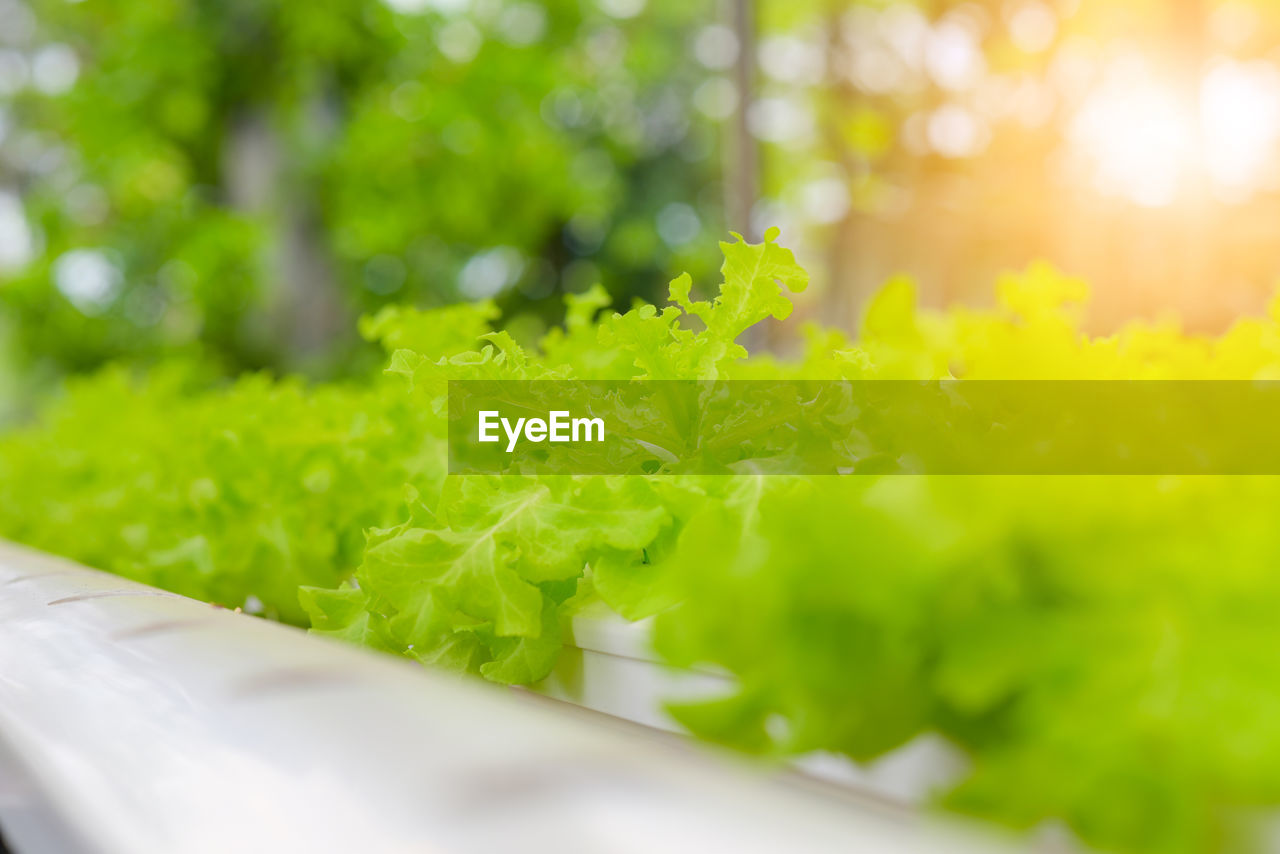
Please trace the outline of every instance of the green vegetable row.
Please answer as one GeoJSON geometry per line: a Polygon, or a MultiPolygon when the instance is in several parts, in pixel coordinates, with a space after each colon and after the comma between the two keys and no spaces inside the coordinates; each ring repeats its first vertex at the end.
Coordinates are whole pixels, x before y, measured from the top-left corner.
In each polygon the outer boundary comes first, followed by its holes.
{"type": "Polygon", "coordinates": [[[1218,338],[1187,335],[1173,323],[1135,324],[1104,338],[1080,331],[1088,293],[1082,284],[1041,267],[1000,281],[994,309],[921,313],[906,282],[891,282],[871,306],[856,344],[835,332],[810,328],[806,352],[791,362],[746,353],[738,339],[767,317],[785,319],[808,277],[772,232],[763,244],[724,243],[723,283],[713,300],[696,300],[687,276],[671,282],[671,305],[611,313],[602,289],[569,298],[566,323],[531,348],[492,328],[493,306],[482,303],[427,312],[389,308],[361,325],[389,354],[386,374],[362,383],[315,385],[250,376],[221,386],[178,364],[140,377],[120,368],[77,382],[31,426],[0,438],[0,534],[135,579],[501,682],[535,683],[553,668],[570,615],[598,598],[630,620],[656,614],[656,645],[673,665],[715,664],[738,677],[734,694],[674,711],[696,734],[762,754],[786,755],[822,749],[870,760],[929,732],[943,734],[971,758],[965,779],[939,798],[952,807],[1020,827],[1062,821],[1088,845],[1133,853],[1248,850],[1254,822],[1280,805],[1280,566],[1280,481],[1274,478],[616,477],[447,476],[444,450],[447,379],[984,378],[1274,378],[1280,375],[1280,316],[1242,320],[1218,338]]]}

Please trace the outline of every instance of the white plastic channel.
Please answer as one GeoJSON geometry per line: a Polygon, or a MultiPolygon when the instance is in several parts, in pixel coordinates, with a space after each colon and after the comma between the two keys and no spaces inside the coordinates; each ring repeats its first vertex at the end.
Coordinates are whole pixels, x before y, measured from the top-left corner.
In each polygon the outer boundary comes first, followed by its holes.
{"type": "MultiPolygon", "coordinates": [[[[571,638],[551,675],[535,687],[546,695],[602,713],[664,731],[679,733],[684,731],[665,709],[670,701],[717,698],[731,694],[735,687],[730,675],[712,670],[682,670],[663,665],[651,648],[652,620],[628,622],[599,602],[574,618],[571,638]]],[[[799,772],[854,790],[858,793],[906,808],[920,808],[966,773],[966,759],[939,735],[924,735],[890,754],[871,763],[859,764],[843,756],[826,753],[809,754],[792,763],[799,772]]]]}
{"type": "Polygon", "coordinates": [[[772,776],[724,756],[698,751],[674,739],[524,694],[424,670],[415,665],[179,597],[0,543],[0,781],[0,824],[18,854],[95,851],[101,854],[433,852],[468,854],[607,854],[611,852],[954,852],[1007,850],[984,835],[839,796],[828,789],[772,776]]]}

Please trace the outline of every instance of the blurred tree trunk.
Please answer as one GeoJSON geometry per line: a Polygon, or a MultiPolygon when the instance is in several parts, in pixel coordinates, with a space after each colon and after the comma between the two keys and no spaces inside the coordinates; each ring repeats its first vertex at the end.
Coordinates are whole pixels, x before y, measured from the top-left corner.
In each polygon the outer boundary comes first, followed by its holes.
{"type": "MultiPolygon", "coordinates": [[[[1207,166],[1201,90],[1209,49],[1207,36],[1208,16],[1204,0],[1183,0],[1173,5],[1174,23],[1174,71],[1177,84],[1191,114],[1190,119],[1193,129],[1193,163],[1188,172],[1183,204],[1175,226],[1179,232],[1177,242],[1182,259],[1178,275],[1178,292],[1173,303],[1188,311],[1199,293],[1210,286],[1209,233],[1216,219],[1212,210],[1216,203],[1207,166]]],[[[1153,295],[1153,305],[1162,295],[1153,295]]]]}
{"type": "MultiPolygon", "coordinates": [[[[753,220],[754,209],[760,193],[760,151],[751,124],[756,85],[756,24],[754,0],[723,0],[728,4],[727,13],[738,47],[733,69],[734,84],[738,95],[738,103],[732,119],[732,129],[724,135],[726,171],[724,184],[726,221],[729,230],[740,234],[748,241],[757,242],[763,238],[753,220]]],[[[776,330],[770,320],[746,330],[739,342],[750,351],[773,348],[776,330]]]]}
{"type": "Polygon", "coordinates": [[[755,89],[755,12],[753,0],[727,0],[731,27],[736,37],[738,49],[733,71],[734,81],[739,98],[733,118],[732,131],[725,135],[726,148],[725,161],[729,166],[725,188],[725,204],[727,224],[731,230],[739,233],[749,240],[759,240],[752,223],[752,213],[759,194],[759,151],[750,125],[755,89]]]}
{"type": "Polygon", "coordinates": [[[341,284],[334,270],[318,208],[305,190],[286,195],[278,229],[278,265],[280,273],[273,309],[274,323],[289,343],[289,363],[293,366],[313,364],[326,359],[335,343],[345,337],[351,325],[345,309],[341,284]]]}
{"type": "MultiPolygon", "coordinates": [[[[860,233],[866,231],[866,217],[851,203],[848,210],[831,228],[826,249],[826,278],[823,296],[824,314],[827,321],[856,333],[862,306],[870,296],[863,288],[856,270],[859,247],[864,243],[860,233]]],[[[858,95],[844,72],[849,62],[848,49],[843,45],[841,20],[845,6],[837,1],[829,7],[826,24],[825,66],[827,79],[824,87],[827,100],[820,119],[824,142],[832,159],[839,167],[841,179],[851,193],[859,174],[859,165],[840,128],[841,117],[851,115],[856,106],[858,95]]]]}
{"type": "Polygon", "coordinates": [[[327,246],[317,206],[307,186],[293,178],[284,163],[280,137],[265,113],[254,109],[233,120],[224,145],[222,177],[227,200],[232,208],[261,216],[270,224],[268,233],[271,272],[271,290],[267,297],[269,319],[264,333],[288,369],[315,367],[350,326],[341,290],[327,246]]]}

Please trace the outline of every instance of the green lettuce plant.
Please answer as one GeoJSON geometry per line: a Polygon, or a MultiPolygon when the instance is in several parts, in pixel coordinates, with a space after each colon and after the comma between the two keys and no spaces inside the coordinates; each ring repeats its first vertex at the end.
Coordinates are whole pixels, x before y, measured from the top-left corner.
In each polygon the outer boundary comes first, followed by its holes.
{"type": "Polygon", "coordinates": [[[178,365],[140,377],[117,369],[78,382],[33,425],[0,439],[0,534],[152,584],[501,682],[533,684],[551,671],[575,611],[599,599],[630,620],[653,615],[655,649],[673,666],[717,666],[734,677],[730,694],[672,710],[696,735],[774,757],[828,749],[863,761],[883,755],[926,733],[940,733],[970,757],[968,771],[939,801],[1021,828],[1061,821],[1090,846],[1132,852],[1221,851],[1256,845],[1247,818],[1280,803],[1280,664],[1276,664],[1280,482],[1270,477],[618,477],[448,476],[445,452],[448,379],[960,378],[965,379],[1271,379],[1280,368],[1280,313],[1241,320],[1217,338],[1186,334],[1174,324],[1133,324],[1102,338],[1081,331],[1087,288],[1042,266],[1000,280],[993,309],[921,313],[906,282],[891,283],[871,305],[856,343],[833,331],[809,329],[807,350],[792,361],[747,353],[739,342],[753,324],[786,317],[807,276],[771,231],[763,244],[725,243],[721,288],[704,300],[685,276],[670,284],[670,304],[612,312],[599,288],[568,299],[565,324],[529,348],[492,326],[494,307],[484,303],[425,312],[393,307],[363,322],[361,331],[388,351],[388,372],[370,383],[315,385],[250,376],[225,384],[178,365]]]}

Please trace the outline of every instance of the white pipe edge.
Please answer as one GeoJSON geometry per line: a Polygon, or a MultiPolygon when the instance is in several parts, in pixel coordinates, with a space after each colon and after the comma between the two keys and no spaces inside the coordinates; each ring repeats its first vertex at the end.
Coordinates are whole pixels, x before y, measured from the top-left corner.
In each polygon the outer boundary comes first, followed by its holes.
{"type": "MultiPolygon", "coordinates": [[[[666,709],[669,702],[714,699],[733,693],[736,684],[730,673],[709,668],[685,669],[666,666],[652,647],[653,618],[630,622],[598,601],[577,614],[571,622],[570,636],[554,670],[534,688],[544,695],[618,718],[668,732],[687,734],[666,709]]],[[[806,775],[851,789],[860,794],[909,809],[923,807],[970,772],[969,762],[960,750],[936,733],[925,733],[875,761],[860,763],[830,752],[805,754],[792,760],[789,766],[806,775]]]]}
{"type": "Polygon", "coordinates": [[[167,593],[0,542],[0,779],[0,824],[18,854],[68,851],[101,854],[436,852],[443,854],[637,854],[641,852],[980,852],[1010,850],[1010,845],[963,825],[886,809],[658,734],[543,699],[458,677],[167,593]]]}

